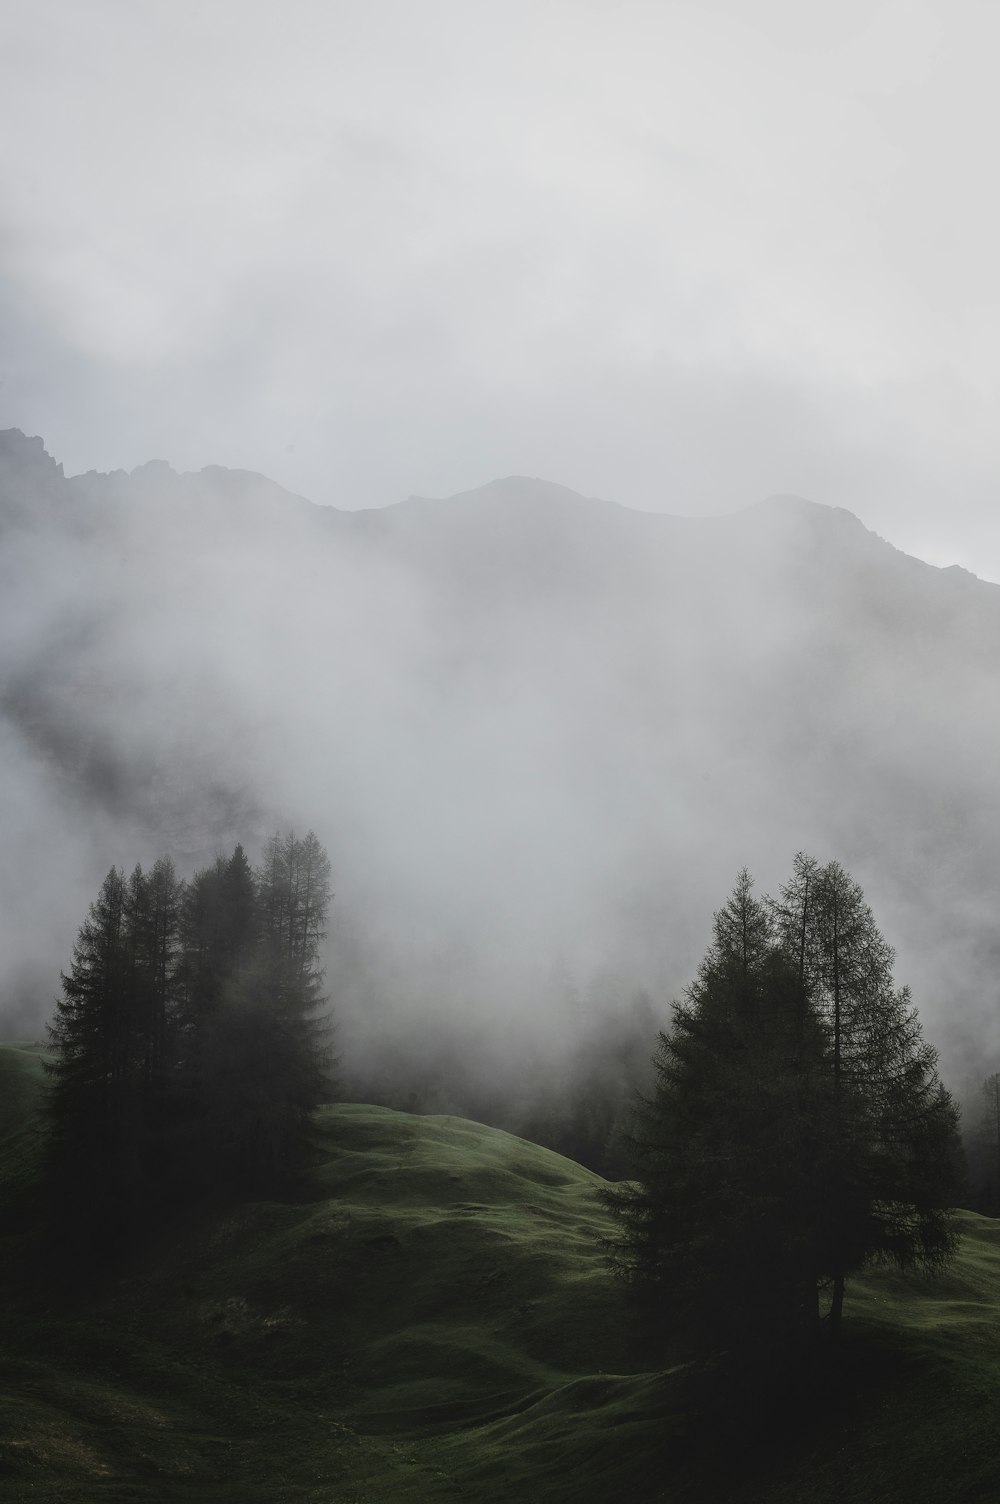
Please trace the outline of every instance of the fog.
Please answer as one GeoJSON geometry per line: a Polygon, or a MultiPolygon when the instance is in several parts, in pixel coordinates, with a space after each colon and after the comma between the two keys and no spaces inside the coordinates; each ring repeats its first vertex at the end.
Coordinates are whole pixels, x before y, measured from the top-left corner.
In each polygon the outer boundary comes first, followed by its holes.
{"type": "Polygon", "coordinates": [[[1000,588],[905,557],[845,512],[786,497],[712,520],[637,513],[547,483],[513,478],[443,502],[416,498],[387,510],[342,512],[316,507],[245,471],[179,475],[164,465],[66,479],[38,441],[7,433],[0,445],[0,498],[4,505],[2,803],[9,815],[0,872],[0,984],[6,1034],[40,1030],[81,922],[107,869],[171,853],[185,874],[242,840],[252,852],[273,828],[315,829],[333,859],[335,890],[326,976],[348,1077],[455,1051],[485,1077],[521,1063],[558,1062],[645,991],[661,1024],[709,943],[711,919],[744,863],[775,893],[799,849],[842,861],[862,883],[953,1079],[981,1069],[999,1047],[994,980],[998,807],[992,763],[1000,713],[995,681],[1000,588]]]}
{"type": "Polygon", "coordinates": [[[1000,108],[991,79],[1000,19],[979,1],[803,7],[786,0],[594,3],[265,3],[37,0],[9,8],[0,58],[0,429],[42,436],[47,450],[8,432],[0,454],[0,800],[0,1000],[7,1032],[41,1028],[81,919],[107,868],[172,852],[183,872],[280,827],[314,828],[332,855],[336,884],[327,973],[346,1065],[461,1038],[487,1075],[501,1056],[548,1059],[645,990],[659,1018],[693,973],[719,905],[744,863],[774,892],[799,848],[842,861],[863,884],[954,1080],[996,1058],[996,740],[1000,461],[995,448],[998,214],[989,183],[1000,108]]]}
{"type": "Polygon", "coordinates": [[[314,501],[346,508],[384,506],[413,492],[452,495],[508,473],[535,474],[645,510],[701,515],[736,510],[769,493],[792,492],[849,509],[909,552],[1000,580],[995,434],[998,210],[989,192],[1000,109],[992,77],[1000,17],[979,0],[803,6],[782,0],[602,4],[371,0],[176,3],[39,0],[7,7],[0,85],[0,424],[43,434],[72,473],[167,459],[183,471],[217,463],[258,470],[314,501]]]}

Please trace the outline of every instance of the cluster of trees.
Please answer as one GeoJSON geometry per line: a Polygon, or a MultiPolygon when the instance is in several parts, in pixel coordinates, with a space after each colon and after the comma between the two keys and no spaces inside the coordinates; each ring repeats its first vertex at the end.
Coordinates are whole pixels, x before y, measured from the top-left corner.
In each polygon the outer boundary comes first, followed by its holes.
{"type": "MultiPolygon", "coordinates": [[[[625,1145],[632,1177],[607,1195],[619,1229],[611,1250],[616,1269],[672,1328],[714,1345],[810,1344],[825,1325],[837,1332],[848,1273],[879,1259],[933,1267],[948,1259],[955,1242],[950,1210],[961,1192],[962,1157],[956,1107],[938,1077],[934,1052],[924,1040],[908,992],[893,981],[894,958],[856,884],[839,865],[800,856],[779,898],[758,900],[746,871],[714,921],[713,943],[654,1055],[653,1083],[625,1145]]],[[[52,1025],[51,1162],[62,1206],[115,1234],[144,1207],[220,1188],[244,1191],[274,1184],[299,1169],[308,1155],[312,1112],[330,1093],[332,1060],[319,960],[329,901],[330,863],[315,835],[272,837],[256,870],[240,847],[184,884],[164,857],[148,872],[111,869],[80,932],[52,1025]]],[[[633,1038],[651,1010],[643,997],[591,1055],[578,1060],[533,1131],[538,1139],[570,1139],[578,1157],[607,1156],[622,1091],[638,1070],[633,1038]]],[[[998,1078],[991,1078],[993,1122],[1000,1123],[998,1078]]]]}
{"type": "Polygon", "coordinates": [[[950,1211],[960,1194],[962,1166],[957,1109],[938,1078],[934,1051],[924,1040],[908,992],[893,981],[894,953],[878,930],[860,888],[836,862],[823,866],[801,854],[778,900],[757,901],[746,871],[714,921],[714,938],[696,977],[658,1043],[654,1091],[644,1102],[629,1142],[635,1178],[609,1194],[619,1231],[611,1251],[618,1271],[657,1312],[696,1341],[734,1348],[779,1342],[811,1344],[821,1331],[822,1291],[828,1292],[825,1328],[835,1335],[840,1325],[846,1275],[873,1261],[934,1267],[949,1258],[955,1243],[950,1211]]]}
{"type": "Polygon", "coordinates": [[[308,1147],[311,1111],[328,1095],[331,1060],[328,1024],[318,1015],[323,1002],[320,954],[330,895],[330,863],[315,835],[271,837],[258,868],[252,868],[241,845],[185,883],[178,879],[170,858],[160,858],[149,872],[110,870],[79,934],[51,1029],[50,1158],[62,1205],[95,1215],[111,1230],[154,1199],[178,1199],[222,1186],[246,1189],[295,1171],[308,1147]]]}

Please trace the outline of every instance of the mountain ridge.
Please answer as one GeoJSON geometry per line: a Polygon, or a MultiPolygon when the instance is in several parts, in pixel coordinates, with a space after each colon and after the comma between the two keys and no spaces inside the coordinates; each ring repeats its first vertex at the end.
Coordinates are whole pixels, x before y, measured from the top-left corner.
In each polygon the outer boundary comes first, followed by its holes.
{"type": "MultiPolygon", "coordinates": [[[[128,483],[140,493],[168,489],[179,495],[186,488],[206,492],[213,486],[220,488],[235,502],[253,495],[345,519],[353,519],[363,527],[376,517],[394,521],[410,510],[483,508],[497,501],[519,505],[598,509],[607,514],[662,521],[664,526],[711,527],[743,517],[795,516],[859,528],[906,557],[915,559],[873,531],[848,508],[816,501],[793,493],[774,493],[727,512],[692,514],[647,510],[581,492],[545,478],[514,474],[495,478],[475,487],[440,497],[415,493],[378,507],[346,508],[313,502],[261,473],[212,463],[196,471],[178,471],[167,461],[152,458],[128,470],[88,471],[66,476],[63,465],[46,449],[44,438],[12,428],[0,431],[0,462],[60,479],[73,490],[92,495],[103,487],[120,490],[128,483]]],[[[927,565],[932,569],[957,571],[981,579],[960,565],[927,565]]]]}
{"type": "Polygon", "coordinates": [[[582,979],[614,974],[614,988],[678,996],[703,951],[709,916],[744,863],[773,891],[797,848],[840,859],[862,882],[900,949],[904,977],[925,993],[951,1060],[972,1058],[974,1030],[1000,1045],[984,1003],[999,959],[991,915],[1000,907],[1000,799],[990,751],[1000,737],[1000,586],[902,554],[846,510],[782,496],[709,519],[640,512],[526,477],[507,477],[474,491],[357,511],[318,507],[251,473],[208,467],[187,477],[158,466],[67,479],[40,440],[0,434],[0,623],[0,737],[6,805],[17,815],[0,867],[0,992],[29,1031],[39,1019],[86,906],[111,862],[148,861],[168,849],[189,869],[240,839],[250,846],[278,826],[314,827],[337,861],[338,918],[357,941],[349,963],[329,954],[350,1048],[363,1053],[391,1026],[404,1032],[425,1009],[475,1021],[477,1009],[556,1039],[568,1005],[553,991],[554,956],[567,955],[582,979]],[[39,853],[59,850],[61,870],[42,915],[37,894],[52,882],[39,853]]]}

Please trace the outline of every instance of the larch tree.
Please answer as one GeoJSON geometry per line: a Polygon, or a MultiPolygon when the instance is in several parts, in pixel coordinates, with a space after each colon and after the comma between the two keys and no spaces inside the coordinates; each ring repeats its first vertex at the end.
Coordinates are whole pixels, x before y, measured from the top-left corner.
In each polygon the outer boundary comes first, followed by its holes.
{"type": "Polygon", "coordinates": [[[841,1322],[846,1275],[867,1263],[890,1260],[902,1266],[917,1264],[933,1269],[954,1251],[954,1231],[950,1211],[961,1182],[961,1153],[956,1106],[938,1078],[935,1051],[925,1042],[908,988],[896,986],[893,975],[895,953],[878,928],[860,887],[836,861],[821,867],[801,853],[774,909],[787,951],[795,954],[812,1006],[827,1028],[830,1041],[828,1075],[833,1108],[823,1167],[828,1189],[824,1210],[824,1271],[831,1283],[830,1325],[835,1331],[841,1322]]]}
{"type": "Polygon", "coordinates": [[[960,1151],[955,1106],[937,1077],[934,1052],[924,1041],[907,991],[892,982],[893,952],[879,932],[859,888],[835,862],[825,867],[801,856],[778,902],[758,903],[746,872],[714,922],[714,939],[696,978],[658,1044],[656,1092],[641,1108],[633,1141],[634,1179],[609,1197],[620,1226],[613,1257],[620,1272],[674,1320],[716,1343],[751,1344],[765,1334],[811,1339],[819,1330],[819,1290],[831,1289],[827,1328],[835,1335],[840,1326],[846,1275],[871,1261],[937,1267],[955,1244],[951,1213],[960,1180],[960,1151]]]}

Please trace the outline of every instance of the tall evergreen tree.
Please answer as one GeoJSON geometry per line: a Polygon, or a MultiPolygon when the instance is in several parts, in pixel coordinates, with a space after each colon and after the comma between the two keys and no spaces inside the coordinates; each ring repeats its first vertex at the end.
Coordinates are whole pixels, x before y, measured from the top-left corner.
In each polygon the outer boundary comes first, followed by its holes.
{"type": "Polygon", "coordinates": [[[730,898],[713,919],[713,941],[683,1002],[675,1006],[670,1030],[661,1033],[654,1061],[656,1080],[653,1096],[643,1102],[630,1144],[636,1176],[607,1198],[620,1226],[612,1257],[618,1272],[687,1336],[728,1344],[797,1336],[815,1323],[816,1252],[810,1204],[816,1198],[811,1165],[828,1105],[820,1077],[827,1039],[807,1005],[796,969],[774,938],[767,908],[753,897],[751,878],[743,871],[730,898]]]}
{"type": "Polygon", "coordinates": [[[231,857],[218,869],[218,947],[221,971],[229,981],[241,975],[251,962],[257,948],[261,931],[258,896],[255,875],[242,845],[237,844],[231,857]]]}
{"type": "Polygon", "coordinates": [[[52,1164],[60,1189],[75,1208],[88,1207],[94,1216],[108,1217],[130,1200],[135,1180],[135,1134],[140,1092],[135,1066],[137,1019],[135,1004],[134,908],[141,877],[127,882],[120,868],[111,868],[79,932],[69,972],[62,977],[62,991],[49,1032],[55,1056],[46,1065],[52,1085],[49,1101],[52,1164]]]}
{"type": "Polygon", "coordinates": [[[671,1314],[713,1340],[747,1341],[767,1331],[806,1334],[817,1329],[819,1285],[830,1286],[829,1328],[839,1329],[846,1275],[868,1262],[884,1260],[935,1267],[954,1247],[950,1210],[959,1182],[956,1110],[936,1075],[934,1052],[924,1042],[907,992],[892,983],[892,952],[877,929],[860,890],[835,862],[824,868],[802,856],[777,904],[756,902],[746,872],[714,923],[714,943],[656,1052],[657,1091],[643,1108],[634,1141],[635,1179],[609,1198],[621,1226],[615,1254],[620,1272],[671,1314]]]}
{"type": "Polygon", "coordinates": [[[132,969],[133,1012],[135,1019],[135,1069],[139,1094],[139,1112],[136,1127],[136,1149],[143,1175],[160,1181],[169,1153],[170,1116],[178,1050],[180,988],[178,982],[179,932],[183,888],[168,857],[160,857],[146,875],[137,866],[128,884],[128,906],[132,969]]]}
{"type": "Polygon", "coordinates": [[[177,1009],[177,967],[181,895],[182,889],[169,858],[159,858],[147,875],[137,866],[128,880],[126,890],[126,924],[131,962],[135,1044],[144,1087],[151,1097],[161,1091],[169,1061],[177,1009]]]}
{"type": "Polygon", "coordinates": [[[189,1039],[196,1035],[201,1021],[218,1004],[226,973],[225,961],[219,938],[224,929],[222,887],[226,863],[221,857],[210,867],[196,872],[185,888],[180,911],[180,950],[177,969],[182,1034],[189,1039]]]}
{"type": "Polygon", "coordinates": [[[832,1284],[831,1327],[840,1326],[847,1272],[865,1263],[885,1258],[932,1267],[950,1255],[954,1242],[950,1210],[961,1176],[957,1110],[937,1077],[935,1052],[924,1040],[908,988],[898,988],[893,979],[894,951],[880,932],[859,885],[834,861],[822,867],[799,853],[790,881],[773,907],[786,949],[795,954],[814,1010],[824,1020],[830,1037],[828,1073],[833,1105],[823,1172],[826,1180],[824,1265],[832,1284]]]}
{"type": "Polygon", "coordinates": [[[275,837],[258,877],[241,847],[181,885],[168,858],[161,858],[149,872],[111,870],[80,932],[51,1030],[55,1057],[51,1065],[52,1162],[63,1186],[76,1186],[78,1201],[122,1219],[142,1201],[144,1182],[176,1196],[230,1182],[272,1181],[301,1163],[308,1148],[311,1113],[329,1091],[328,1027],[318,1015],[323,1003],[320,955],[329,896],[329,860],[312,832],[305,838],[275,837]]]}
{"type": "Polygon", "coordinates": [[[268,841],[259,871],[252,876],[241,847],[218,876],[228,950],[218,974],[218,998],[206,1016],[200,1056],[201,1097],[207,1137],[213,1146],[216,1176],[242,1183],[280,1178],[305,1163],[310,1145],[312,1112],[328,1093],[331,1061],[328,1023],[318,1015],[323,1005],[320,947],[326,931],[330,864],[315,835],[276,835],[268,841]]]}

